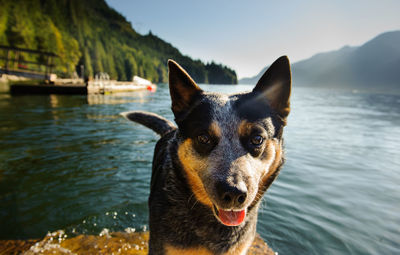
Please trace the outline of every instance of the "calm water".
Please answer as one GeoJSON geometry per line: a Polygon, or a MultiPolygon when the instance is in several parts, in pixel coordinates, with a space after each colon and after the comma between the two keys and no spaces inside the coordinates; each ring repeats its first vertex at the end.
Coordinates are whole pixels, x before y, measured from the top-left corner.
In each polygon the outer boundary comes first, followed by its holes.
{"type": "MultiPolygon", "coordinates": [[[[147,227],[147,204],[153,148],[158,138],[153,132],[123,119],[118,113],[134,109],[152,111],[172,119],[168,90],[165,85],[161,85],[156,93],[131,94],[111,96],[12,96],[0,93],[0,239],[41,237],[49,231],[64,229],[68,232],[98,234],[104,227],[117,232],[129,227],[141,230],[147,227]]],[[[292,112],[285,132],[287,157],[287,163],[265,198],[260,213],[258,230],[271,247],[280,254],[400,254],[400,96],[363,94],[330,91],[321,89],[295,88],[292,100],[292,112]]],[[[252,89],[247,86],[201,86],[207,90],[233,92],[252,89]]]]}

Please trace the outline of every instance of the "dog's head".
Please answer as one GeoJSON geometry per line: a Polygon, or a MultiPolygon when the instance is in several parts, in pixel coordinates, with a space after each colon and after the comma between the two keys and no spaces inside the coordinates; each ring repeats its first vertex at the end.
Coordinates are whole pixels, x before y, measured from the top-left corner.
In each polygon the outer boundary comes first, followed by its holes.
{"type": "Polygon", "coordinates": [[[291,88],[291,77],[289,61],[287,57],[281,57],[273,63],[260,79],[254,89],[248,93],[229,95],[205,92],[201,90],[186,72],[175,62],[169,60],[169,79],[172,108],[178,128],[178,156],[183,168],[192,191],[200,202],[210,207],[219,221],[224,224],[230,226],[240,225],[245,219],[247,210],[257,204],[268,187],[276,177],[283,160],[282,155],[282,133],[290,108],[289,100],[291,88]]]}

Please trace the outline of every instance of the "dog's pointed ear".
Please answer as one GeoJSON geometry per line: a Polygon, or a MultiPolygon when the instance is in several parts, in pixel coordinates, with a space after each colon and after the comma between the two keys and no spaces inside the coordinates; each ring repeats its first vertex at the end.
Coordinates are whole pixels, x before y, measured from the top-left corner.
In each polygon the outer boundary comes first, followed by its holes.
{"type": "Polygon", "coordinates": [[[179,118],[183,112],[189,108],[194,101],[195,97],[199,95],[202,91],[194,81],[184,69],[178,64],[174,60],[168,60],[169,74],[169,84],[170,92],[172,103],[172,110],[176,118],[179,118]]]}
{"type": "Polygon", "coordinates": [[[282,56],[275,61],[268,69],[263,75],[258,82],[253,90],[253,93],[256,93],[258,98],[260,97],[267,100],[269,105],[280,117],[285,123],[290,110],[291,79],[290,63],[287,56],[282,56]]]}

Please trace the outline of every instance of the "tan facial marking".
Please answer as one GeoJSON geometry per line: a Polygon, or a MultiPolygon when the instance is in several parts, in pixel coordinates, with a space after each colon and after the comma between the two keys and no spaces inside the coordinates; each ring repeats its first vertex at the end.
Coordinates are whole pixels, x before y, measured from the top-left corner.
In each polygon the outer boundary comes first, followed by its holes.
{"type": "Polygon", "coordinates": [[[271,163],[267,173],[262,177],[259,186],[259,192],[265,186],[269,178],[275,173],[281,162],[282,158],[282,145],[280,141],[279,142],[276,140],[271,140],[268,142],[270,142],[268,147],[271,149],[272,149],[276,152],[273,155],[275,156],[272,163],[271,163]]]}
{"type": "MultiPolygon", "coordinates": [[[[272,140],[267,140],[265,145],[265,149],[263,155],[262,161],[266,164],[272,166],[273,162],[273,161],[276,157],[276,149],[275,142],[272,140]]],[[[266,168],[265,171],[263,174],[263,176],[266,174],[268,174],[271,168],[270,166],[267,170],[266,168]]]]}
{"type": "Polygon", "coordinates": [[[197,172],[206,170],[207,163],[205,159],[200,158],[194,150],[192,145],[193,141],[191,139],[187,139],[179,146],[178,151],[178,156],[185,172],[190,186],[197,200],[203,204],[212,207],[212,203],[197,172]]]}
{"type": "Polygon", "coordinates": [[[222,132],[217,122],[213,121],[210,126],[209,129],[211,133],[212,134],[216,136],[216,137],[220,137],[222,136],[222,132]]]}
{"type": "Polygon", "coordinates": [[[270,165],[269,166],[267,170],[266,168],[264,173],[261,177],[259,181],[257,191],[256,198],[253,202],[252,204],[254,204],[262,198],[262,196],[268,187],[268,182],[270,182],[270,178],[274,178],[273,176],[276,172],[281,163],[282,159],[282,142],[274,139],[275,140],[269,140],[267,145],[267,149],[271,152],[267,152],[266,161],[272,163],[266,163],[266,165],[270,165]]]}
{"type": "MultiPolygon", "coordinates": [[[[277,158],[279,158],[278,163],[279,161],[282,153],[278,152],[278,146],[276,141],[274,140],[267,140],[265,145],[265,149],[261,158],[261,161],[266,165],[270,165],[270,166],[267,170],[266,168],[262,174],[263,178],[267,178],[275,171],[270,171],[273,169],[277,167],[275,162],[277,158]]],[[[250,134],[254,125],[255,124],[250,123],[245,120],[239,124],[239,128],[238,131],[240,136],[244,136],[250,134]]]]}
{"type": "Polygon", "coordinates": [[[267,176],[265,176],[265,181],[276,171],[280,164],[282,160],[282,142],[277,140],[271,140],[271,144],[275,151],[275,158],[273,162],[269,168],[267,176]]]}
{"type": "Polygon", "coordinates": [[[239,124],[238,133],[239,131],[239,136],[243,136],[248,135],[251,131],[251,124],[249,123],[245,120],[244,120],[239,124]]]}
{"type": "Polygon", "coordinates": [[[208,249],[200,247],[198,248],[189,248],[185,249],[177,248],[173,246],[170,245],[166,245],[166,254],[169,255],[212,255],[212,254],[208,249]]]}
{"type": "MultiPolygon", "coordinates": [[[[256,198],[253,203],[257,202],[262,196],[265,191],[265,188],[272,175],[275,173],[281,162],[282,158],[282,148],[281,141],[274,139],[270,139],[266,141],[266,142],[264,151],[260,158],[261,163],[263,167],[257,190],[256,198]]],[[[238,131],[240,136],[248,135],[252,132],[252,128],[254,128],[253,124],[248,122],[244,119],[239,125],[238,131]]]]}

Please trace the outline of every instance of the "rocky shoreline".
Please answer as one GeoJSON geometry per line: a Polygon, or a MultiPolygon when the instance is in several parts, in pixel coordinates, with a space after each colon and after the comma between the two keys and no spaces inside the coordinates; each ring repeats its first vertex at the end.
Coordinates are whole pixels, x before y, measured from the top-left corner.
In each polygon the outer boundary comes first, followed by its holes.
{"type": "MultiPolygon", "coordinates": [[[[148,251],[148,246],[149,232],[135,232],[131,231],[123,232],[109,232],[105,229],[98,235],[79,235],[72,237],[68,237],[62,230],[47,234],[42,240],[0,240],[0,255],[18,255],[16,254],[30,255],[41,254],[45,255],[49,254],[75,254],[79,255],[88,254],[106,254],[126,254],[145,255],[148,251]]],[[[273,255],[277,254],[269,248],[259,235],[257,235],[247,255],[260,255],[262,254],[273,255]]]]}

